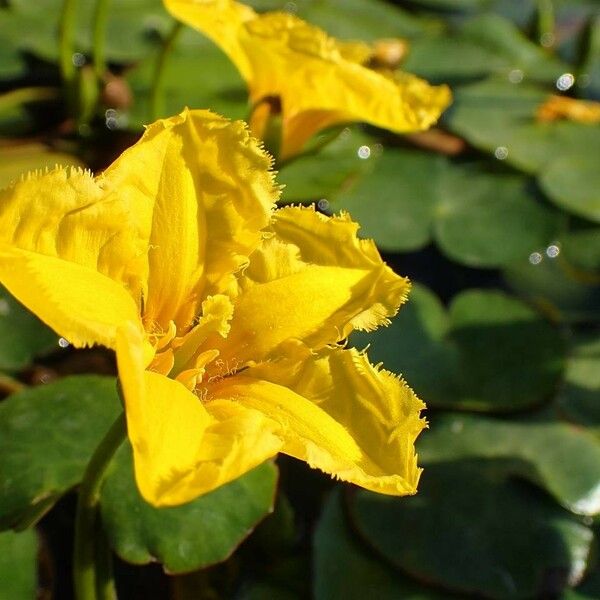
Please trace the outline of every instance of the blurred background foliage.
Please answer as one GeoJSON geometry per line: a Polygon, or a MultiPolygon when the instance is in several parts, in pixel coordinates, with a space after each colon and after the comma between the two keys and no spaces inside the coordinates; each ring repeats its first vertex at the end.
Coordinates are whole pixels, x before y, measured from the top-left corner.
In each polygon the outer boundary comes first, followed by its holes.
{"type": "MultiPolygon", "coordinates": [[[[143,503],[132,480],[130,448],[122,447],[102,492],[102,516],[107,552],[113,551],[120,598],[350,599],[541,598],[600,599],[600,242],[600,120],[573,118],[573,114],[543,114],[541,107],[554,96],[600,102],[600,6],[596,0],[254,0],[257,10],[287,9],[341,38],[371,41],[400,37],[404,51],[399,67],[452,88],[455,101],[434,130],[402,137],[359,125],[325,132],[300,156],[278,166],[284,203],[315,203],[326,214],[346,209],[361,223],[363,236],[374,238],[390,264],[415,282],[410,301],[389,327],[368,335],[354,334],[349,341],[406,378],[428,405],[429,427],[417,444],[424,471],[418,496],[398,499],[350,489],[283,457],[184,507],[156,510],[143,503]]],[[[27,171],[65,163],[101,170],[138,137],[144,123],[187,107],[210,108],[232,118],[248,117],[247,90],[233,66],[212,43],[187,28],[177,33],[159,0],[80,1],[72,14],[62,0],[1,0],[0,5],[0,187],[27,171]]],[[[69,598],[73,493],[92,451],[119,410],[112,357],[99,349],[75,352],[1,290],[0,309],[0,493],[0,598],[69,598]]]]}

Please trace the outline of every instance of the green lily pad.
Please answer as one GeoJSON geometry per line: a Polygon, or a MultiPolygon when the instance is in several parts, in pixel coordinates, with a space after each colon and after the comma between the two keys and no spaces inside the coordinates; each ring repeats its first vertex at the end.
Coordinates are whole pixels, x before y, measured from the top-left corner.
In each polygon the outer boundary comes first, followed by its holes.
{"type": "Polygon", "coordinates": [[[594,276],[600,275],[600,226],[594,225],[588,222],[581,220],[573,219],[568,231],[564,232],[559,238],[562,253],[566,261],[577,269],[581,269],[585,271],[592,272],[594,276]]]}
{"type": "MultiPolygon", "coordinates": [[[[300,0],[297,4],[298,16],[324,29],[332,35],[341,38],[369,41],[374,39],[400,37],[413,37],[419,35],[428,30],[439,28],[439,24],[432,19],[428,19],[403,9],[397,5],[381,0],[345,0],[344,9],[340,12],[338,2],[334,0],[300,0]]],[[[281,2],[284,6],[289,3],[281,2]]]]}
{"type": "Polygon", "coordinates": [[[356,494],[351,510],[356,527],[368,542],[394,564],[415,577],[460,594],[473,594],[497,600],[524,598],[552,597],[582,578],[594,534],[573,516],[546,497],[507,476],[505,463],[496,461],[468,461],[462,460],[430,465],[423,476],[418,494],[411,498],[395,498],[361,491],[356,494]]]}
{"type": "Polygon", "coordinates": [[[54,383],[28,389],[12,395],[0,404],[0,529],[27,527],[37,521],[61,496],[78,483],[93,452],[121,410],[114,378],[94,376],[76,376],[64,378],[54,383]]]}
{"type": "Polygon", "coordinates": [[[560,334],[551,324],[522,302],[503,293],[495,291],[469,290],[455,297],[447,313],[432,292],[421,286],[414,286],[408,301],[390,326],[367,334],[355,334],[350,338],[353,345],[361,348],[370,343],[369,356],[373,362],[383,362],[388,369],[402,374],[416,392],[430,407],[497,412],[520,410],[537,405],[549,399],[555,390],[562,372],[565,352],[560,334]]]}
{"type": "Polygon", "coordinates": [[[58,339],[57,335],[17,301],[0,285],[0,370],[12,372],[18,371],[29,365],[35,356],[43,353],[56,346],[58,339]]]}
{"type": "Polygon", "coordinates": [[[525,83],[515,84],[508,81],[490,80],[462,87],[455,90],[454,104],[444,117],[449,127],[477,147],[490,153],[523,171],[538,175],[542,186],[549,198],[559,206],[573,213],[595,221],[600,220],[598,193],[594,187],[597,180],[597,170],[591,158],[600,153],[600,137],[597,126],[566,121],[544,123],[536,122],[535,114],[537,109],[549,96],[543,89],[525,83]]]}
{"type": "Polygon", "coordinates": [[[578,91],[586,98],[598,100],[600,97],[600,17],[597,13],[597,6],[594,6],[595,12],[593,17],[589,21],[588,37],[586,41],[587,53],[582,62],[579,72],[587,77],[587,81],[580,78],[578,86],[578,91]],[[582,80],[586,85],[581,85],[582,80]]]}
{"type": "MultiPolygon", "coordinates": [[[[575,157],[565,156],[552,161],[542,173],[540,179],[541,187],[554,202],[569,212],[585,217],[596,222],[600,222],[600,172],[597,157],[575,157]]],[[[600,129],[596,129],[596,133],[600,138],[600,129]]]]}
{"type": "Polygon", "coordinates": [[[362,600],[367,597],[382,600],[406,599],[411,600],[442,600],[446,597],[411,580],[379,558],[351,531],[342,507],[342,497],[338,487],[330,496],[324,506],[314,537],[314,600],[330,600],[336,598],[347,600],[362,600]]]}
{"type": "Polygon", "coordinates": [[[443,32],[435,36],[424,36],[413,42],[406,60],[401,68],[431,80],[447,82],[496,74],[508,75],[511,71],[520,70],[530,81],[553,81],[563,73],[569,70],[568,65],[557,59],[527,38],[511,21],[493,13],[487,13],[475,17],[464,23],[459,31],[450,34],[443,32]]]}
{"type": "Polygon", "coordinates": [[[381,249],[389,251],[407,251],[419,249],[426,245],[433,237],[444,254],[457,261],[470,266],[490,268],[508,264],[520,259],[526,259],[535,248],[548,244],[556,237],[559,221],[557,212],[543,205],[538,198],[531,180],[524,176],[493,171],[484,163],[462,164],[434,154],[407,149],[385,148],[380,156],[372,159],[371,172],[358,179],[356,185],[336,195],[334,207],[349,211],[361,225],[361,236],[374,238],[381,249]]]}
{"type": "MultiPolygon", "coordinates": [[[[377,152],[377,148],[372,139],[364,134],[357,127],[349,127],[342,130],[340,134],[322,149],[302,155],[282,166],[278,174],[278,182],[284,186],[281,198],[282,203],[317,201],[323,199],[330,201],[355,181],[363,176],[370,168],[371,156],[377,152]],[[367,152],[361,155],[369,157],[362,159],[360,152],[367,152]]],[[[323,133],[320,139],[331,134],[323,133]]]]}
{"type": "Polygon", "coordinates": [[[563,385],[558,396],[558,404],[568,420],[585,425],[593,429],[596,433],[600,434],[600,334],[588,333],[577,337],[568,360],[563,385]]]}
{"type": "Polygon", "coordinates": [[[30,600],[36,597],[37,585],[37,553],[38,541],[36,532],[32,529],[17,533],[8,531],[0,533],[0,597],[9,600],[30,600]]]}
{"type": "Polygon", "coordinates": [[[595,515],[600,513],[600,445],[594,436],[567,423],[553,420],[518,420],[504,421],[470,415],[436,415],[430,430],[418,442],[419,457],[425,465],[458,459],[500,459],[512,462],[507,472],[525,478],[547,490],[566,508],[572,512],[583,515],[595,515]]]}
{"type": "Polygon", "coordinates": [[[419,249],[428,244],[431,238],[432,223],[435,217],[435,207],[439,197],[439,184],[442,171],[447,168],[447,161],[441,156],[413,150],[385,148],[380,156],[371,156],[366,166],[371,169],[364,176],[354,180],[354,184],[338,192],[333,208],[347,210],[361,226],[360,233],[362,237],[373,238],[382,250],[393,251],[407,251],[419,249]]]}
{"type": "Polygon", "coordinates": [[[532,254],[530,260],[514,264],[504,270],[504,277],[509,286],[516,292],[536,305],[554,319],[570,322],[600,321],[600,286],[597,277],[592,277],[575,269],[561,256],[551,259],[543,250],[532,254]]]}
{"type": "Polygon", "coordinates": [[[111,471],[104,484],[101,495],[101,512],[103,524],[110,542],[115,551],[122,559],[135,564],[145,564],[158,560],[170,574],[189,572],[225,560],[250,533],[256,524],[272,510],[277,481],[277,468],[270,462],[265,463],[243,476],[216,490],[182,506],[156,509],[142,499],[136,486],[133,473],[131,447],[126,443],[118,452],[111,471]]]}

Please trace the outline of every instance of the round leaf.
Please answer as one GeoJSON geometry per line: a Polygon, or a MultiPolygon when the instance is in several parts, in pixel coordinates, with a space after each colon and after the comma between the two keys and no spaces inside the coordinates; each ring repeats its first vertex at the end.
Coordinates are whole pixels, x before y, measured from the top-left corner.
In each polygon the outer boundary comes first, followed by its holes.
{"type": "Polygon", "coordinates": [[[43,386],[35,387],[12,395],[0,404],[0,528],[21,527],[29,525],[38,519],[66,492],[80,481],[90,457],[121,409],[114,378],[94,376],[74,376],[43,386]]]}
{"type": "Polygon", "coordinates": [[[35,356],[48,350],[57,344],[57,335],[12,297],[4,288],[0,286],[0,370],[9,371],[18,371],[27,366],[35,356]]]}
{"type": "MultiPolygon", "coordinates": [[[[324,199],[329,201],[354,181],[358,179],[370,170],[374,152],[370,147],[373,143],[372,139],[363,134],[356,128],[345,128],[335,139],[327,144],[321,151],[309,152],[296,158],[288,163],[283,165],[278,175],[278,182],[284,186],[281,198],[282,203],[313,201],[324,199]],[[360,148],[369,148],[368,158],[362,159],[359,152],[360,148]]],[[[330,135],[325,132],[324,136],[330,135]]]]}
{"type": "Polygon", "coordinates": [[[577,514],[592,515],[600,513],[600,445],[592,435],[564,422],[554,421],[511,420],[505,421],[466,415],[437,415],[433,420],[432,429],[419,439],[418,448],[421,461],[426,465],[453,459],[472,458],[503,459],[511,462],[510,472],[543,487],[555,497],[564,507],[577,514]]]}
{"type": "Polygon", "coordinates": [[[361,225],[361,236],[373,238],[382,249],[390,251],[407,251],[422,248],[430,241],[432,233],[441,250],[452,259],[473,267],[497,267],[528,257],[532,250],[555,239],[558,222],[558,214],[540,203],[531,181],[527,177],[492,171],[484,163],[462,164],[434,154],[407,149],[385,148],[381,155],[372,159],[372,170],[359,179],[357,184],[341,191],[335,199],[335,207],[349,211],[361,225]]]}
{"type": "Polygon", "coordinates": [[[541,245],[547,245],[555,236],[558,223],[557,215],[539,202],[533,190],[532,182],[525,177],[487,172],[477,165],[470,167],[446,169],[439,186],[439,197],[434,224],[436,241],[443,252],[452,259],[473,267],[497,267],[528,257],[533,249],[541,245]]]}
{"type": "Polygon", "coordinates": [[[422,152],[385,148],[381,156],[368,159],[373,162],[372,170],[356,181],[355,185],[344,191],[336,198],[334,208],[347,210],[361,226],[361,237],[374,238],[380,248],[390,251],[406,251],[419,249],[429,243],[435,204],[438,198],[438,187],[440,171],[445,165],[445,160],[441,157],[422,152]]]}
{"type": "Polygon", "coordinates": [[[31,529],[19,533],[7,532],[0,533],[0,597],[9,600],[30,600],[36,597],[37,587],[37,553],[38,541],[36,531],[31,529]]]}
{"type": "Polygon", "coordinates": [[[568,360],[564,382],[558,397],[559,406],[569,420],[591,427],[598,435],[600,432],[600,334],[587,334],[577,338],[568,360]]]}
{"type": "Polygon", "coordinates": [[[530,40],[509,20],[491,12],[474,17],[467,21],[458,31],[450,33],[443,31],[437,36],[423,36],[412,44],[407,59],[403,65],[403,69],[429,79],[445,82],[494,74],[507,74],[512,70],[519,69],[527,74],[530,79],[541,81],[552,81],[569,69],[567,65],[546,52],[530,40]]]}
{"type": "Polygon", "coordinates": [[[503,464],[498,462],[454,461],[431,465],[424,474],[417,497],[399,499],[361,491],[357,493],[352,508],[356,526],[365,539],[388,559],[415,577],[461,594],[474,594],[498,600],[506,599],[552,597],[582,577],[593,536],[592,531],[550,500],[506,476],[503,464]]]}
{"type": "Polygon", "coordinates": [[[142,499],[136,486],[133,474],[131,448],[127,443],[118,452],[111,471],[104,484],[101,496],[101,511],[103,523],[109,540],[115,551],[122,559],[135,564],[144,564],[157,560],[162,563],[167,572],[180,573],[192,571],[225,560],[250,533],[256,524],[272,510],[277,480],[277,469],[272,463],[267,462],[243,476],[216,490],[182,506],[156,509],[142,499]]]}
{"type": "MultiPolygon", "coordinates": [[[[541,187],[555,203],[572,213],[585,217],[596,222],[600,222],[600,172],[597,157],[564,156],[553,161],[543,171],[540,180],[541,187]]],[[[600,136],[600,130],[596,134],[600,136]]]]}
{"type": "Polygon", "coordinates": [[[596,278],[591,278],[584,273],[580,273],[561,257],[552,258],[543,252],[539,252],[531,256],[537,260],[523,261],[512,265],[504,271],[504,276],[509,286],[519,294],[538,306],[554,318],[570,322],[600,321],[600,286],[596,278]]]}
{"type": "Polygon", "coordinates": [[[404,599],[411,600],[440,600],[446,597],[412,581],[373,554],[349,528],[341,503],[342,498],[338,487],[330,496],[326,502],[314,536],[314,600],[330,600],[336,598],[347,600],[362,600],[367,597],[388,600],[404,599]]]}
{"type": "Polygon", "coordinates": [[[367,334],[354,334],[350,341],[359,348],[370,344],[369,355],[374,362],[383,362],[389,370],[402,374],[416,392],[430,407],[467,409],[481,411],[500,412],[523,409],[539,404],[549,398],[556,386],[563,367],[564,348],[559,332],[548,322],[522,302],[501,292],[474,290],[463,292],[454,298],[448,314],[434,295],[423,286],[414,286],[408,301],[389,327],[367,334]]]}

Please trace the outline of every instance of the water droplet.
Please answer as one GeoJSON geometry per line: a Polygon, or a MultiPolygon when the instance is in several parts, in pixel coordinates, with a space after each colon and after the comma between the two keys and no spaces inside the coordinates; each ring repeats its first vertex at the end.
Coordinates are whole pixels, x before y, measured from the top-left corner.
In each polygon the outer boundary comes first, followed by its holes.
{"type": "Polygon", "coordinates": [[[75,67],[81,67],[86,64],[86,59],[84,55],[81,53],[77,52],[72,55],[72,62],[75,67]]]}
{"type": "Polygon", "coordinates": [[[10,307],[8,303],[5,299],[0,299],[0,316],[7,316],[10,312],[10,307]]]}
{"type": "Polygon", "coordinates": [[[537,265],[541,263],[543,259],[542,253],[538,252],[534,252],[529,255],[529,262],[533,265],[537,265]]]}
{"type": "Polygon", "coordinates": [[[556,81],[556,88],[561,91],[565,91],[569,89],[573,86],[575,82],[575,78],[573,74],[569,73],[564,73],[560,75],[556,81]]]}
{"type": "Polygon", "coordinates": [[[371,155],[371,150],[369,146],[363,145],[358,148],[357,154],[360,159],[368,159],[371,155]]]}
{"type": "Polygon", "coordinates": [[[494,152],[494,156],[499,160],[505,160],[508,156],[508,148],[504,146],[500,146],[496,148],[494,152]]]}
{"type": "Polygon", "coordinates": [[[540,38],[540,42],[543,47],[548,48],[554,45],[555,41],[555,35],[550,32],[546,32],[542,34],[540,38]]]}
{"type": "Polygon", "coordinates": [[[111,130],[120,129],[127,127],[128,123],[128,119],[127,115],[113,108],[105,110],[105,124],[107,128],[111,130]]]}
{"type": "Polygon", "coordinates": [[[523,71],[520,69],[512,69],[508,74],[508,79],[510,83],[516,84],[520,83],[523,81],[524,75],[523,71]]]}
{"type": "Polygon", "coordinates": [[[296,3],[291,1],[287,2],[284,6],[284,11],[290,13],[294,14],[297,13],[298,8],[296,3]]]}
{"type": "Polygon", "coordinates": [[[462,421],[456,420],[452,423],[451,427],[451,431],[456,434],[461,433],[465,424],[462,421]]]}
{"type": "Polygon", "coordinates": [[[317,207],[322,211],[326,211],[329,207],[329,202],[327,199],[323,198],[317,202],[317,207]]]}
{"type": "Polygon", "coordinates": [[[583,73],[578,76],[578,86],[582,88],[585,88],[589,86],[591,82],[591,76],[587,73],[583,73]]]}
{"type": "Polygon", "coordinates": [[[89,135],[90,135],[91,131],[92,131],[90,126],[85,123],[83,123],[78,126],[78,131],[81,136],[85,137],[89,135]]]}
{"type": "Polygon", "coordinates": [[[58,345],[62,348],[66,348],[70,345],[69,341],[64,338],[65,337],[60,337],[58,341],[58,345]]]}
{"type": "Polygon", "coordinates": [[[550,258],[555,258],[558,256],[560,252],[560,248],[556,244],[552,244],[547,247],[546,251],[546,255],[550,258]]]}
{"type": "Polygon", "coordinates": [[[340,132],[339,137],[341,140],[346,139],[351,135],[351,129],[347,127],[340,132]]]}

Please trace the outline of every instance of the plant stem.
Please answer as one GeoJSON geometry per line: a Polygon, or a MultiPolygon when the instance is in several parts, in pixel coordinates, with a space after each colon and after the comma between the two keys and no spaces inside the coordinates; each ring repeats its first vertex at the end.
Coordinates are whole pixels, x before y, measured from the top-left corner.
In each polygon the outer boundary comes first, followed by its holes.
{"type": "MultiPolygon", "coordinates": [[[[108,467],[114,455],[126,437],[126,422],[124,412],[114,422],[92,456],[84,474],[79,491],[75,527],[75,538],[73,562],[75,597],[79,600],[94,600],[98,599],[96,584],[96,564],[99,559],[96,544],[97,510],[100,489],[108,467]]],[[[106,557],[102,556],[99,561],[104,562],[106,557]]],[[[102,573],[106,576],[106,570],[102,573]]]]}
{"type": "Polygon", "coordinates": [[[27,386],[21,382],[6,374],[0,374],[0,391],[9,394],[15,393],[20,391],[26,388],[27,386]]]}
{"type": "Polygon", "coordinates": [[[149,121],[151,122],[160,117],[164,109],[163,85],[164,81],[165,66],[169,55],[182,28],[182,24],[176,21],[163,44],[156,61],[150,96],[149,113],[149,121]]]}
{"type": "Polygon", "coordinates": [[[37,102],[59,98],[59,89],[51,87],[24,87],[0,94],[0,111],[7,111],[15,107],[28,102],[37,102]]]}
{"type": "Polygon", "coordinates": [[[63,0],[62,9],[59,26],[59,60],[61,75],[64,83],[67,88],[71,88],[75,79],[76,71],[73,61],[74,42],[76,21],[77,6],[78,0],[63,0]]]}
{"type": "Polygon", "coordinates": [[[555,21],[553,0],[538,0],[537,13],[537,19],[538,37],[543,46],[550,47],[554,45],[555,27],[555,21]]]}
{"type": "Polygon", "coordinates": [[[110,0],[97,0],[94,15],[93,46],[93,58],[95,74],[99,81],[103,80],[106,69],[105,46],[105,35],[109,12],[110,0]]]}

